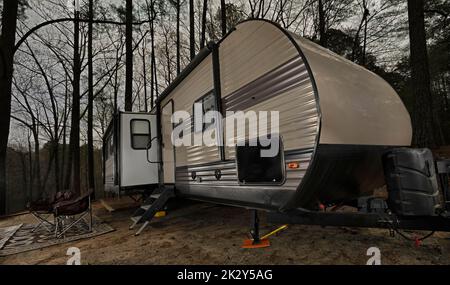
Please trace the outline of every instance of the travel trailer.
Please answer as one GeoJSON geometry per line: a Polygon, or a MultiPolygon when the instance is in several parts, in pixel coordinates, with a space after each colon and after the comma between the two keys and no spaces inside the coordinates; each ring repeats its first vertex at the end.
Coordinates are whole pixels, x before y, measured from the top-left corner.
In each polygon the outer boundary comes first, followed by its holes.
{"type": "MultiPolygon", "coordinates": [[[[371,196],[375,189],[387,184],[382,159],[386,151],[410,146],[412,135],[410,116],[400,98],[387,82],[375,74],[306,39],[285,30],[276,24],[265,20],[248,20],[239,24],[227,35],[217,43],[209,43],[159,97],[151,114],[133,113],[121,113],[116,115],[104,140],[106,189],[123,190],[158,186],[171,191],[169,195],[278,213],[288,213],[293,210],[316,211],[324,205],[339,205],[353,202],[360,197],[371,196]],[[279,150],[273,158],[260,156],[264,147],[250,132],[228,136],[225,132],[230,123],[248,131],[252,127],[248,120],[226,120],[229,111],[244,112],[276,111],[279,115],[279,126],[275,134],[269,126],[264,132],[279,142],[279,150]],[[180,125],[172,120],[172,115],[182,110],[191,117],[182,124],[182,136],[205,132],[210,126],[194,127],[192,122],[212,109],[223,116],[212,125],[218,145],[185,145],[174,147],[171,132],[180,125]],[[200,113],[194,111],[194,105],[200,106],[200,113]]],[[[432,190],[429,195],[422,195],[428,206],[434,209],[438,203],[432,190]]],[[[147,221],[155,211],[147,215],[149,207],[144,207],[134,224],[147,221]]],[[[421,163],[421,155],[415,155],[414,163],[421,163]]]]}

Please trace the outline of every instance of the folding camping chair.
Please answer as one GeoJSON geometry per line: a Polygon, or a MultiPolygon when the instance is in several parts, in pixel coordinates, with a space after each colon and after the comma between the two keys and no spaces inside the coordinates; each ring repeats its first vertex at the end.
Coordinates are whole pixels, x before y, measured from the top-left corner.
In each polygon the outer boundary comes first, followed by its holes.
{"type": "Polygon", "coordinates": [[[48,232],[53,232],[55,224],[55,219],[50,219],[54,216],[53,209],[55,203],[70,199],[73,195],[70,191],[62,192],[60,191],[55,194],[52,200],[48,199],[39,200],[39,201],[30,202],[27,207],[31,214],[39,223],[33,228],[32,233],[42,226],[45,227],[48,232]]]}
{"type": "Polygon", "coordinates": [[[55,219],[55,237],[60,238],[61,236],[65,236],[65,233],[74,226],[85,219],[86,216],[89,216],[88,225],[90,233],[92,230],[92,215],[91,198],[92,191],[89,192],[80,196],[76,198],[55,203],[53,207],[53,211],[55,219]],[[66,221],[70,223],[66,226],[66,221]]]}
{"type": "Polygon", "coordinates": [[[53,232],[54,222],[51,221],[51,217],[53,216],[53,207],[51,202],[47,201],[38,201],[36,202],[31,202],[28,206],[28,211],[29,209],[31,215],[38,221],[38,223],[32,230],[32,232],[34,232],[39,228],[42,226],[45,227],[48,232],[53,232]]]}

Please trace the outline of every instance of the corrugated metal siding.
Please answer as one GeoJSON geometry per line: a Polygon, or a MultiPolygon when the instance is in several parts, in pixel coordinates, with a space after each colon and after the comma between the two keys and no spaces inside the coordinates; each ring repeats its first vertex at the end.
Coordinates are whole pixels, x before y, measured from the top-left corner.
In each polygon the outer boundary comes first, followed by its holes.
{"type": "MultiPolygon", "coordinates": [[[[223,99],[224,110],[230,111],[234,111],[238,110],[259,112],[260,111],[279,111],[279,130],[283,140],[285,150],[302,149],[314,147],[318,129],[318,115],[312,83],[309,77],[306,67],[301,58],[297,56],[279,66],[273,70],[233,93],[223,99]]],[[[230,159],[234,158],[235,147],[226,147],[226,158],[230,159]]],[[[247,120],[241,120],[238,122],[231,122],[243,128],[245,123],[245,129],[248,130],[249,125],[247,120]]],[[[230,139],[227,144],[248,138],[248,132],[245,138],[236,136],[230,139]]],[[[227,122],[224,119],[224,126],[227,122]]],[[[267,131],[270,132],[270,126],[267,131]]]]}
{"type": "MultiPolygon", "coordinates": [[[[192,117],[192,109],[195,101],[213,89],[213,82],[212,59],[211,55],[209,55],[180,83],[170,95],[163,100],[162,105],[166,104],[169,100],[174,99],[174,111],[182,110],[187,111],[192,117]]],[[[176,166],[181,166],[189,164],[197,164],[213,162],[219,159],[218,147],[196,146],[188,147],[182,146],[175,149],[176,166]]],[[[184,133],[189,136],[191,127],[190,122],[186,122],[184,133]]]]}
{"type": "Polygon", "coordinates": [[[166,97],[161,104],[163,106],[173,98],[175,102],[175,110],[185,110],[191,113],[192,106],[194,101],[204,95],[208,92],[213,89],[212,57],[209,55],[171,92],[171,94],[166,97]]]}
{"type": "Polygon", "coordinates": [[[214,164],[199,166],[193,166],[177,167],[177,185],[200,184],[204,184],[210,182],[214,182],[214,185],[227,186],[233,186],[237,185],[237,178],[235,162],[233,161],[227,161],[214,164]],[[192,172],[196,172],[196,175],[202,179],[202,182],[199,182],[192,179],[191,174],[192,172]],[[219,181],[215,177],[215,170],[217,169],[221,170],[222,177],[219,181]]]}
{"type": "MultiPolygon", "coordinates": [[[[243,189],[246,188],[264,188],[263,186],[254,186],[248,185],[244,186],[240,186],[238,182],[236,164],[234,160],[229,160],[227,161],[205,165],[197,166],[193,165],[180,167],[177,167],[176,174],[176,179],[177,187],[182,187],[180,188],[203,186],[208,184],[212,184],[216,187],[228,187],[232,188],[239,187],[243,189]],[[215,178],[215,172],[216,170],[220,170],[222,175],[219,181],[215,178]],[[197,177],[201,177],[201,181],[192,179],[191,172],[195,172],[197,177]]],[[[302,150],[297,152],[293,151],[285,152],[285,162],[299,162],[300,166],[298,169],[286,169],[286,178],[285,183],[281,186],[269,186],[265,188],[280,188],[294,191],[296,190],[308,167],[311,159],[312,149],[302,150]]]]}
{"type": "Polygon", "coordinates": [[[190,147],[186,147],[186,152],[187,160],[189,164],[199,164],[211,162],[220,160],[219,151],[217,146],[210,146],[212,147],[204,146],[192,146],[190,147]]]}
{"type": "Polygon", "coordinates": [[[220,45],[219,54],[220,65],[221,71],[222,97],[225,97],[272,70],[280,64],[298,55],[296,48],[282,32],[275,26],[266,22],[258,21],[251,21],[240,24],[235,31],[228,36],[220,45]]]}

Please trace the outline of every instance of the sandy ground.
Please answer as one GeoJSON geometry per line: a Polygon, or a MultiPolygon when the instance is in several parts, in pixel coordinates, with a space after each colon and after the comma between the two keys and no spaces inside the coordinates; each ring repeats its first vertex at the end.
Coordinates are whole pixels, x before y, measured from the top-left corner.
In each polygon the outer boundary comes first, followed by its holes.
{"type": "MultiPolygon", "coordinates": [[[[368,248],[374,246],[380,248],[382,264],[450,264],[450,233],[437,233],[426,241],[418,248],[412,242],[404,240],[400,236],[390,237],[387,230],[371,229],[363,229],[292,225],[278,235],[271,238],[271,247],[262,249],[245,249],[239,248],[249,231],[250,212],[244,209],[204,204],[195,204],[185,208],[171,211],[167,217],[155,221],[139,236],[134,236],[134,231],[129,230],[131,210],[109,213],[97,204],[94,213],[117,230],[94,238],[48,247],[43,249],[0,258],[0,264],[65,264],[68,258],[65,253],[70,246],[80,247],[82,264],[349,264],[364,265],[369,258],[366,254],[368,248]]],[[[33,221],[28,214],[0,220],[0,227],[33,221]]],[[[277,227],[266,223],[262,214],[262,234],[277,227]]]]}

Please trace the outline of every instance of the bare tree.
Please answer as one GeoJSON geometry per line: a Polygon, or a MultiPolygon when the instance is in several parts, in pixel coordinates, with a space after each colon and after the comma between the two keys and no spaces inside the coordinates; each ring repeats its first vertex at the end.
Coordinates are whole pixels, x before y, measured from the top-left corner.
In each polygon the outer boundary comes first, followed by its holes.
{"type": "Polygon", "coordinates": [[[323,47],[327,47],[328,46],[328,42],[326,28],[325,12],[324,8],[323,3],[324,0],[318,0],[318,5],[319,23],[319,27],[320,43],[323,47]]]}
{"type": "Polygon", "coordinates": [[[2,26],[0,41],[0,123],[0,215],[6,214],[6,160],[7,146],[9,134],[11,106],[11,93],[12,85],[14,49],[19,0],[9,0],[7,1],[3,1],[2,26]]]}
{"type": "Polygon", "coordinates": [[[201,25],[201,34],[200,45],[200,49],[201,49],[205,46],[206,36],[206,26],[207,16],[208,4],[208,0],[203,0],[202,12],[201,25]]]}
{"type": "Polygon", "coordinates": [[[41,192],[41,175],[40,152],[39,129],[40,124],[41,126],[40,117],[40,110],[37,106],[33,106],[29,101],[30,93],[29,95],[31,80],[34,79],[30,73],[30,80],[24,84],[25,82],[20,83],[25,86],[22,89],[14,80],[14,84],[17,90],[21,97],[21,99],[13,95],[14,99],[19,103],[21,107],[21,111],[13,113],[21,113],[26,115],[27,119],[22,119],[15,115],[10,116],[20,123],[24,127],[29,129],[34,140],[34,163],[32,163],[31,155],[33,150],[31,144],[30,137],[29,140],[30,164],[31,169],[30,172],[30,194],[31,192],[30,198],[34,199],[33,192],[37,194],[41,192]]]}
{"type": "Polygon", "coordinates": [[[226,35],[227,31],[227,27],[226,10],[226,5],[225,0],[221,0],[221,7],[220,5],[221,13],[221,25],[222,37],[224,37],[226,35]]]}
{"type": "Polygon", "coordinates": [[[132,95],[133,73],[133,54],[132,50],[133,42],[133,29],[132,25],[133,17],[133,5],[132,0],[126,0],[126,68],[125,91],[125,111],[132,111],[132,95]]]}
{"type": "Polygon", "coordinates": [[[195,23],[194,16],[195,18],[194,5],[194,0],[189,0],[189,23],[190,27],[189,31],[190,39],[190,59],[192,60],[195,56],[196,53],[195,48],[195,23]]]}
{"type": "MultiPolygon", "coordinates": [[[[356,55],[357,47],[359,47],[360,43],[360,33],[363,26],[364,24],[364,49],[365,49],[367,38],[367,19],[370,14],[368,8],[367,9],[367,4],[365,0],[362,1],[363,16],[358,27],[356,34],[354,38],[354,41],[352,53],[352,61],[356,61],[356,55]]],[[[363,60],[364,62],[365,60],[365,55],[362,56],[363,60]]]]}
{"type": "Polygon", "coordinates": [[[164,44],[161,49],[161,57],[164,58],[165,65],[164,72],[164,78],[167,86],[171,83],[173,78],[172,74],[173,60],[171,50],[171,43],[173,38],[173,34],[168,25],[163,25],[162,36],[164,39],[164,44]]]}
{"type": "Polygon", "coordinates": [[[180,34],[180,24],[181,18],[180,20],[181,7],[182,3],[178,0],[172,0],[171,2],[174,7],[175,7],[176,11],[176,62],[177,74],[180,74],[181,70],[181,57],[180,34]]]}
{"type": "Polygon", "coordinates": [[[70,154],[69,159],[71,159],[70,167],[71,177],[71,187],[72,191],[79,194],[81,190],[80,180],[81,176],[80,169],[80,85],[81,63],[79,47],[79,40],[80,28],[79,17],[80,13],[77,9],[75,12],[74,31],[74,53],[73,57],[74,61],[73,66],[73,78],[72,103],[71,126],[69,149],[70,154]]]}
{"type": "Polygon", "coordinates": [[[92,195],[95,200],[95,181],[94,154],[93,129],[93,108],[94,101],[93,62],[93,30],[94,8],[93,0],[89,0],[88,15],[89,19],[88,28],[88,105],[87,109],[88,117],[87,130],[88,152],[88,186],[90,190],[93,190],[92,195]]]}
{"type": "Polygon", "coordinates": [[[414,132],[413,136],[414,144],[420,147],[436,147],[442,142],[438,125],[433,114],[433,100],[431,92],[429,67],[426,42],[424,16],[424,4],[423,0],[408,0],[409,36],[410,34],[410,57],[412,85],[412,92],[414,97],[413,128],[414,132]]]}

